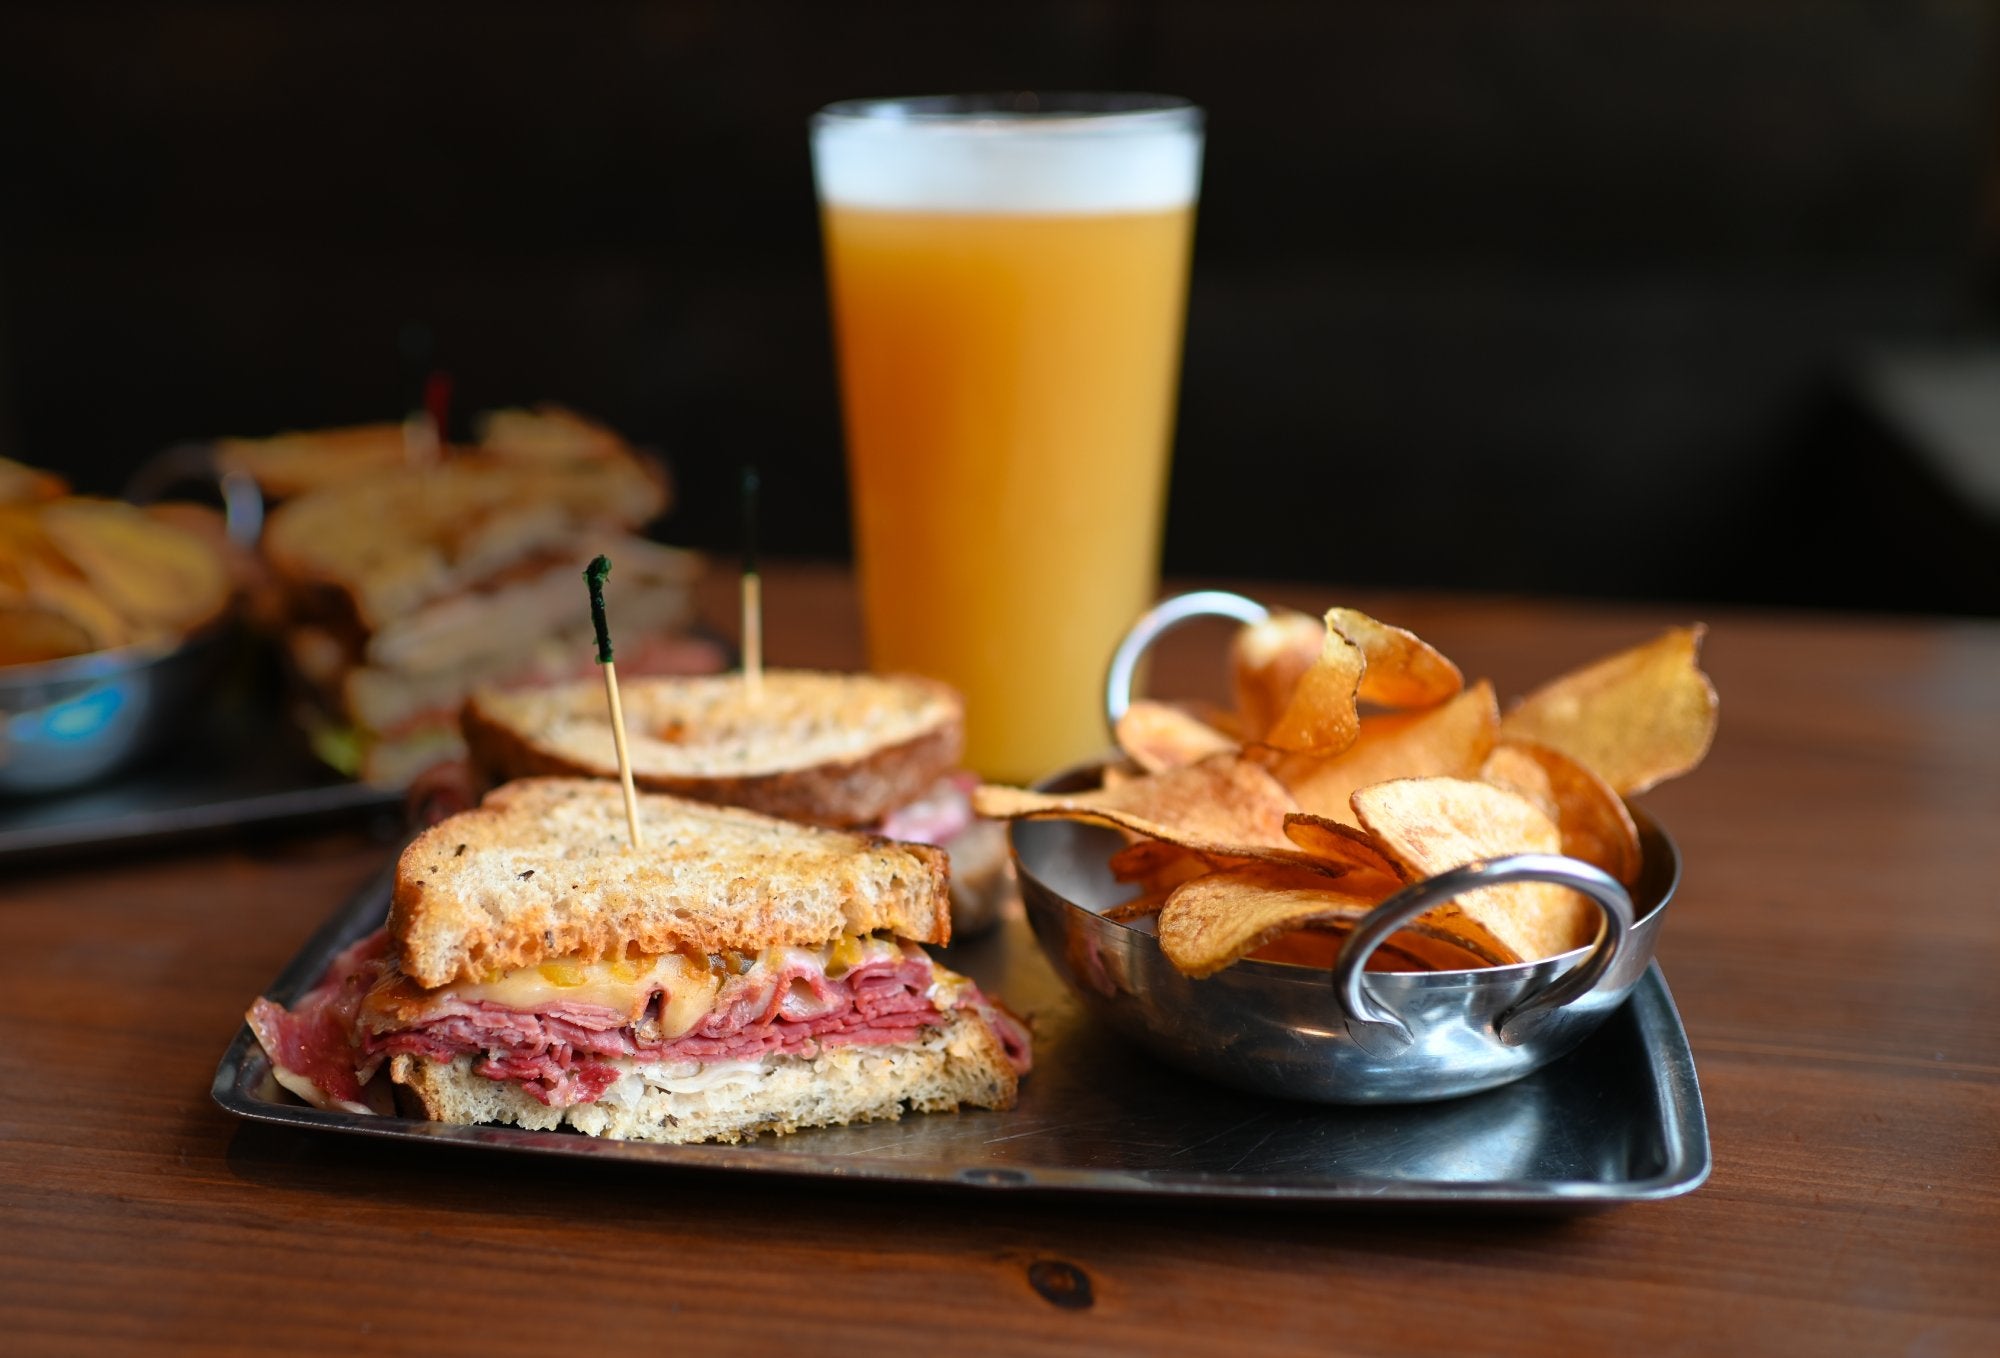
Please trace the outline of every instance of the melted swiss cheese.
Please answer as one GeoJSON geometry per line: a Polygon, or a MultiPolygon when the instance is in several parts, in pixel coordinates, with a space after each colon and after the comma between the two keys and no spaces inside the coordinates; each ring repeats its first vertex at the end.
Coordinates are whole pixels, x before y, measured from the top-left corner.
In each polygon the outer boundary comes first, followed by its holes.
{"type": "Polygon", "coordinates": [[[561,1003],[578,1003],[611,1009],[635,1023],[644,1013],[654,992],[664,991],[667,997],[661,1016],[662,1037],[671,1039],[689,1032],[710,1010],[721,980],[704,958],[668,953],[635,959],[617,958],[593,961],[565,958],[504,972],[475,984],[453,984],[434,993],[470,1003],[488,1002],[519,1010],[533,1010],[561,1003]]]}

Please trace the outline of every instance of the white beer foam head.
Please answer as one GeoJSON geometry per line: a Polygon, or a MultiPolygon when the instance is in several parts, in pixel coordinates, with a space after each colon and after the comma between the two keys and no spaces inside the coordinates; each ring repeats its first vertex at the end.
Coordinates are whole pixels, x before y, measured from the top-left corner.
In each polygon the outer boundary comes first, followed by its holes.
{"type": "Polygon", "coordinates": [[[825,112],[813,121],[812,142],[815,183],[822,203],[886,210],[1039,214],[1091,214],[1172,209],[1193,204],[1198,194],[1202,139],[1199,113],[1190,108],[1082,116],[900,116],[894,103],[846,106],[825,112]]]}

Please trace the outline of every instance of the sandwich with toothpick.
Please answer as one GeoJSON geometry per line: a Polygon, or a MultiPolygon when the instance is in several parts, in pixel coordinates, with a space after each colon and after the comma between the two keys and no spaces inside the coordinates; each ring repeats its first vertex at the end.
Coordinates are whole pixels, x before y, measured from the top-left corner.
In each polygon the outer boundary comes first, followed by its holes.
{"type": "Polygon", "coordinates": [[[651,793],[638,798],[646,844],[630,846],[618,786],[605,779],[525,779],[421,833],[400,856],[387,924],[340,955],[325,979],[288,1008],[261,998],[247,1015],[280,1084],[317,1106],[360,1112],[406,1108],[447,1123],[499,1123],[653,1142],[722,1141],[962,1107],[1008,1108],[1030,1060],[1027,1029],[968,980],[937,964],[920,945],[950,940],[945,864],[940,851],[651,793]]]}
{"type": "Polygon", "coordinates": [[[471,790],[529,776],[616,778],[650,791],[747,809],[823,827],[856,830],[943,847],[949,856],[954,920],[961,934],[974,934],[996,923],[1008,893],[1006,848],[999,825],[973,817],[969,795],[977,780],[960,769],[965,713],[960,695],[942,683],[918,677],[766,668],[762,662],[761,594],[755,547],[757,474],[744,472],[743,670],[729,675],[637,678],[624,688],[623,716],[615,716],[588,684],[562,684],[508,692],[481,688],[460,710],[471,790]]]}
{"type": "MultiPolygon", "coordinates": [[[[1007,895],[1006,846],[998,824],[973,817],[969,794],[978,781],[961,769],[965,705],[953,688],[922,677],[764,667],[754,696],[745,674],[633,677],[621,689],[631,776],[640,790],[743,808],[804,823],[941,846],[949,855],[955,927],[969,935],[993,924],[1007,895]]],[[[600,684],[571,682],[532,689],[474,691],[460,713],[473,790],[533,775],[618,779],[616,740],[600,684]]]]}

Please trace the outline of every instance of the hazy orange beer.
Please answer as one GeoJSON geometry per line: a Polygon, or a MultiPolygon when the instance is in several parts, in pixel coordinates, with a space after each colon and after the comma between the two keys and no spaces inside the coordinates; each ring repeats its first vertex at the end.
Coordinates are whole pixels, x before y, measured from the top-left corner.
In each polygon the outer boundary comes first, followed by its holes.
{"type": "Polygon", "coordinates": [[[968,764],[990,778],[1026,781],[1106,748],[1101,699],[1103,672],[1116,639],[1155,596],[1201,147],[1201,113],[1183,101],[1150,96],[1043,96],[1024,109],[1014,97],[862,101],[830,106],[813,120],[813,148],[834,312],[857,554],[871,666],[930,674],[955,684],[968,698],[968,764]]]}

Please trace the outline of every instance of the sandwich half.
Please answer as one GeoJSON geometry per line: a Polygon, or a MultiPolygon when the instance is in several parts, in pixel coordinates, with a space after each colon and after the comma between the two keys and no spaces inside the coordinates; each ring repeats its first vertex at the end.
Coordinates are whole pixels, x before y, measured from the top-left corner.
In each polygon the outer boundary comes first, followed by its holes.
{"type": "Polygon", "coordinates": [[[398,1096],[438,1122],[507,1124],[653,1142],[725,1141],[966,1106],[1010,1108],[1030,1056],[1025,1025],[919,946],[950,940],[945,858],[939,851],[651,793],[639,799],[645,847],[630,848],[619,787],[609,781],[543,778],[506,784],[479,806],[429,828],[402,853],[387,925],[343,954],[319,985],[289,1010],[259,999],[247,1017],[283,1086],[320,1107],[385,1112],[398,1096]]]}
{"type": "MultiPolygon", "coordinates": [[[[997,825],[975,819],[969,801],[976,780],[960,769],[965,711],[961,697],[945,684],[913,676],[767,668],[753,697],[742,674],[640,677],[622,685],[622,703],[635,784],[642,788],[833,828],[851,829],[941,846],[949,852],[956,928],[970,934],[994,922],[1006,893],[1006,845],[997,825]]],[[[509,691],[476,689],[459,714],[475,784],[488,786],[530,776],[618,777],[617,754],[601,683],[586,681],[509,691]]]]}
{"type": "Polygon", "coordinates": [[[580,572],[600,552],[619,563],[606,594],[627,645],[625,673],[716,670],[724,659],[715,645],[689,634],[698,558],[636,535],[667,503],[668,485],[658,466],[616,443],[557,456],[528,436],[551,418],[522,416],[509,425],[520,448],[467,450],[430,465],[390,467],[308,488],[271,511],[259,546],[267,580],[256,611],[280,638],[317,751],[333,766],[381,787],[406,788],[432,766],[464,757],[457,712],[471,688],[550,682],[595,672],[580,572]]]}

